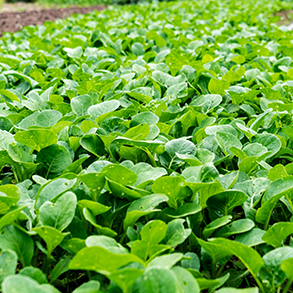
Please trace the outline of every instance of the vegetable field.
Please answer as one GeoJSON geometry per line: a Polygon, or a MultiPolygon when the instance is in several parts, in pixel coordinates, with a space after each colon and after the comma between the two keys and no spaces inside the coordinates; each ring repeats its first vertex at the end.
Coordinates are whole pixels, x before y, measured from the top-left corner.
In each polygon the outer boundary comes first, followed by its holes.
{"type": "Polygon", "coordinates": [[[293,292],[293,174],[293,32],[277,24],[278,17],[273,16],[276,11],[290,8],[291,2],[234,0],[200,1],[145,4],[135,6],[109,7],[106,11],[74,16],[41,26],[28,27],[14,34],[6,34],[0,40],[0,280],[2,293],[52,293],[63,292],[86,293],[196,293],[200,292],[255,293],[293,292]]]}

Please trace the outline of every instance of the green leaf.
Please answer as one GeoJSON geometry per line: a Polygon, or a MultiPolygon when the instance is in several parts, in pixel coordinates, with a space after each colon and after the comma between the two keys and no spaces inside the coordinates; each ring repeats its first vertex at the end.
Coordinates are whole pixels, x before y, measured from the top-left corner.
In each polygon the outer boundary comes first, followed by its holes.
{"type": "Polygon", "coordinates": [[[241,219],[235,221],[230,224],[225,226],[218,231],[215,235],[215,237],[227,237],[238,234],[246,232],[252,229],[255,225],[253,221],[249,219],[241,219]]]}
{"type": "Polygon", "coordinates": [[[187,95],[187,83],[185,82],[181,82],[183,83],[176,84],[169,87],[165,93],[165,96],[174,96],[180,98],[178,97],[183,97],[187,95]]]}
{"type": "Polygon", "coordinates": [[[154,220],[147,223],[140,232],[141,240],[137,240],[132,243],[131,248],[131,253],[132,253],[140,257],[141,259],[145,260],[149,257],[147,256],[152,256],[155,252],[156,247],[164,238],[166,234],[168,227],[165,223],[165,222],[158,220],[154,220]]]}
{"type": "Polygon", "coordinates": [[[97,293],[100,287],[100,282],[98,281],[93,280],[85,283],[84,283],[73,291],[72,293],[97,293]]]}
{"type": "Polygon", "coordinates": [[[81,138],[80,143],[82,147],[91,153],[92,153],[98,157],[105,155],[105,151],[104,144],[102,140],[98,135],[94,134],[86,134],[81,138]]]}
{"type": "Polygon", "coordinates": [[[96,202],[89,200],[81,200],[77,202],[80,207],[89,209],[93,214],[95,216],[99,215],[100,214],[104,213],[111,209],[111,207],[105,206],[97,202],[96,202]]]}
{"type": "Polygon", "coordinates": [[[212,94],[216,94],[223,95],[225,94],[225,90],[229,89],[229,85],[228,83],[221,80],[215,79],[211,79],[208,85],[209,92],[212,94]]]}
{"type": "Polygon", "coordinates": [[[263,265],[264,263],[261,257],[256,250],[253,249],[241,243],[235,242],[227,239],[217,238],[210,243],[212,243],[220,246],[224,250],[228,253],[232,254],[238,257],[250,272],[252,275],[256,280],[258,283],[257,277],[256,277],[260,269],[263,265]]]}
{"type": "Polygon", "coordinates": [[[73,113],[80,117],[88,114],[88,110],[91,105],[92,107],[92,100],[90,96],[88,95],[84,95],[82,96],[78,96],[71,99],[71,105],[73,113]]]}
{"type": "Polygon", "coordinates": [[[292,263],[293,258],[288,258],[284,260],[281,262],[281,266],[282,272],[283,270],[286,274],[288,279],[292,280],[293,278],[293,261],[292,263]]]}
{"type": "Polygon", "coordinates": [[[14,275],[16,270],[17,264],[17,255],[14,251],[10,250],[4,250],[1,252],[0,259],[0,285],[6,277],[10,275],[14,275]]]}
{"type": "Polygon", "coordinates": [[[15,94],[11,91],[10,90],[0,89],[0,94],[8,98],[12,101],[15,101],[20,102],[20,101],[16,94],[15,94]]]}
{"type": "Polygon", "coordinates": [[[229,273],[228,273],[223,276],[219,278],[215,279],[214,279],[196,278],[198,284],[201,290],[209,289],[209,292],[214,292],[212,291],[220,287],[224,284],[225,284],[228,279],[229,279],[230,275],[229,273]]]}
{"type": "Polygon", "coordinates": [[[169,246],[174,248],[185,241],[190,235],[192,231],[191,229],[185,229],[183,223],[184,225],[185,220],[183,219],[174,219],[168,223],[168,227],[165,238],[163,239],[163,243],[164,243],[169,246]]]}
{"type": "Polygon", "coordinates": [[[268,175],[268,179],[272,181],[282,178],[287,177],[288,175],[284,166],[280,164],[278,164],[269,170],[268,175]]]}
{"type": "Polygon", "coordinates": [[[283,178],[275,180],[269,184],[264,195],[262,199],[262,204],[264,203],[268,200],[277,195],[285,195],[290,194],[290,193],[293,189],[293,176],[288,176],[283,178]]]}
{"type": "Polygon", "coordinates": [[[224,189],[219,181],[216,180],[215,182],[203,183],[199,182],[201,183],[186,182],[186,184],[192,191],[194,196],[199,192],[200,199],[199,197],[199,199],[201,207],[203,210],[206,206],[207,207],[207,199],[213,195],[217,194],[220,192],[224,191],[224,189]]]}
{"type": "Polygon", "coordinates": [[[19,128],[24,129],[28,129],[34,127],[32,126],[49,127],[53,126],[62,118],[62,114],[58,111],[54,110],[44,110],[40,112],[38,111],[37,111],[23,119],[18,125],[19,128]]]}
{"type": "Polygon", "coordinates": [[[75,58],[80,58],[82,56],[83,52],[83,51],[82,47],[79,46],[75,48],[63,48],[63,50],[67,53],[68,57],[75,58]]]}
{"type": "Polygon", "coordinates": [[[80,250],[72,260],[69,265],[69,269],[74,270],[90,270],[98,272],[104,274],[115,272],[120,268],[132,262],[137,262],[143,264],[141,259],[135,255],[131,254],[117,254],[113,253],[102,247],[95,246],[93,247],[87,247],[80,250]]]}
{"type": "Polygon", "coordinates": [[[260,223],[264,224],[264,229],[267,229],[267,227],[269,223],[272,212],[275,207],[277,203],[283,195],[282,193],[280,194],[278,194],[272,197],[268,200],[262,204],[262,205],[257,211],[255,218],[256,221],[260,223]]]}
{"type": "Polygon", "coordinates": [[[242,147],[242,145],[240,141],[233,135],[229,133],[225,132],[217,132],[215,136],[215,138],[217,142],[222,149],[225,155],[229,155],[228,154],[233,157],[233,153],[229,150],[233,147],[235,147],[241,149],[242,147]]]}
{"type": "Polygon", "coordinates": [[[50,174],[52,176],[61,174],[72,162],[71,154],[65,146],[56,144],[53,144],[39,151],[37,155],[36,161],[39,163],[42,163],[45,170],[46,178],[50,174]]]}
{"type": "Polygon", "coordinates": [[[18,218],[20,214],[26,207],[27,206],[23,206],[18,208],[13,208],[6,213],[5,215],[0,218],[0,230],[2,230],[2,228],[6,226],[14,223],[18,218]]]}
{"type": "Polygon", "coordinates": [[[158,120],[159,122],[159,117],[153,113],[151,112],[142,112],[137,114],[132,117],[130,125],[131,127],[144,123],[148,124],[149,126],[157,124],[158,120]]]}
{"type": "Polygon", "coordinates": [[[91,235],[93,236],[89,236],[86,240],[86,246],[89,247],[97,246],[102,247],[106,249],[111,252],[118,254],[123,254],[128,253],[128,250],[125,248],[120,244],[116,242],[116,240],[110,237],[102,235],[91,235]]]}
{"type": "Polygon", "coordinates": [[[190,105],[200,108],[206,114],[210,112],[222,102],[222,99],[221,95],[207,94],[208,95],[203,95],[195,99],[190,105]]]}
{"type": "Polygon", "coordinates": [[[21,230],[11,225],[3,228],[4,233],[0,236],[0,246],[1,250],[10,250],[14,251],[17,255],[18,259],[22,265],[23,267],[30,266],[34,251],[34,243],[31,237],[27,234],[21,230]]]}
{"type": "Polygon", "coordinates": [[[13,70],[7,70],[9,71],[5,71],[5,75],[10,75],[16,77],[20,79],[22,79],[29,83],[32,87],[35,87],[39,83],[25,74],[23,74],[13,70]]]}
{"type": "Polygon", "coordinates": [[[151,181],[155,180],[160,177],[164,175],[167,175],[167,171],[163,168],[162,167],[158,167],[154,168],[149,164],[142,162],[137,164],[130,168],[130,170],[137,174],[137,182],[133,185],[139,188],[144,188],[144,186],[148,185],[151,181]]]}
{"type": "Polygon", "coordinates": [[[176,293],[181,292],[181,287],[176,277],[175,273],[168,269],[162,268],[152,268],[147,271],[140,277],[135,281],[133,292],[138,293],[142,293],[146,292],[151,293],[176,293]]]}
{"type": "Polygon", "coordinates": [[[192,275],[191,273],[184,269],[178,266],[172,268],[172,271],[175,275],[181,288],[181,292],[186,293],[192,292],[195,293],[199,293],[200,291],[199,285],[198,284],[196,280],[192,275]]]}
{"type": "Polygon", "coordinates": [[[71,262],[71,257],[68,255],[59,260],[58,262],[54,267],[51,273],[50,280],[51,284],[52,283],[62,274],[67,271],[68,271],[68,267],[70,260],[71,262]]]}
{"type": "Polygon", "coordinates": [[[143,198],[133,201],[127,210],[126,216],[123,223],[124,230],[126,230],[128,226],[132,226],[140,217],[147,215],[151,213],[160,211],[160,209],[155,209],[156,206],[163,202],[168,200],[168,197],[162,194],[150,194],[152,195],[144,196],[143,198]]]}
{"type": "Polygon", "coordinates": [[[258,228],[254,228],[248,232],[238,235],[235,237],[235,241],[239,242],[246,245],[250,247],[260,245],[258,244],[263,244],[264,242],[262,239],[262,238],[265,233],[265,231],[258,228]]]}
{"type": "MultiPolygon", "coordinates": [[[[62,248],[63,248],[72,255],[74,255],[79,251],[87,245],[85,245],[85,241],[84,239],[76,238],[72,238],[70,239],[64,239],[62,242],[62,248]]],[[[69,261],[68,260],[68,264],[65,260],[64,263],[59,265],[61,266],[60,270],[66,272],[68,269],[68,265],[69,261]],[[67,266],[66,264],[67,263],[67,266]],[[64,265],[64,268],[63,266],[64,265]]],[[[56,273],[57,274],[59,274],[59,267],[56,273]]],[[[84,237],[87,237],[85,236],[81,235],[84,237]]],[[[84,228],[84,226],[81,227],[84,228]]],[[[58,278],[58,277],[59,276],[55,277],[58,278]]],[[[52,273],[53,275],[53,270],[52,273]]],[[[70,259],[71,261],[71,258],[70,259]]]]}
{"type": "Polygon", "coordinates": [[[282,243],[289,235],[293,234],[293,223],[287,222],[278,222],[280,223],[276,223],[263,235],[262,239],[268,244],[271,245],[276,248],[281,246],[282,243]]]}
{"type": "Polygon", "coordinates": [[[238,289],[232,288],[228,288],[224,287],[226,288],[221,288],[221,289],[216,291],[216,293],[258,293],[259,291],[259,289],[255,287],[254,288],[238,289]]]}
{"type": "Polygon", "coordinates": [[[174,160],[177,153],[180,154],[195,154],[196,150],[195,145],[191,142],[187,140],[183,139],[175,139],[165,144],[165,149],[168,154],[170,157],[170,158],[174,160]]]}
{"type": "Polygon", "coordinates": [[[152,186],[152,189],[154,193],[160,193],[164,194],[169,198],[168,203],[168,205],[176,210],[181,203],[187,198],[191,195],[191,193],[190,189],[186,186],[185,181],[182,177],[175,177],[167,176],[165,177],[161,177],[155,180],[152,186]]]}
{"type": "Polygon", "coordinates": [[[193,252],[188,252],[184,254],[184,259],[181,260],[181,266],[187,269],[200,270],[200,260],[198,256],[193,252]]]}
{"type": "Polygon", "coordinates": [[[133,172],[127,168],[121,165],[117,164],[110,164],[112,165],[108,165],[101,170],[105,173],[106,178],[125,186],[128,185],[134,185],[137,179],[137,175],[133,172]]]}
{"type": "Polygon", "coordinates": [[[48,254],[50,256],[53,250],[63,241],[64,237],[68,235],[70,233],[63,233],[56,229],[52,227],[46,226],[41,226],[33,229],[45,242],[47,246],[48,254]]]}
{"type": "Polygon", "coordinates": [[[21,192],[17,186],[10,184],[6,184],[8,185],[0,185],[0,214],[5,214],[11,208],[9,207],[15,206],[18,202],[20,198],[21,194],[21,192]]]}
{"type": "Polygon", "coordinates": [[[139,43],[134,43],[132,46],[132,50],[133,54],[136,54],[134,55],[139,56],[144,55],[145,51],[143,45],[139,43]]]}
{"type": "Polygon", "coordinates": [[[76,195],[71,192],[66,192],[58,198],[56,202],[54,203],[47,201],[40,207],[39,212],[39,220],[42,225],[46,226],[50,226],[58,230],[63,231],[71,222],[74,216],[77,203],[76,195]]]}
{"type": "Polygon", "coordinates": [[[92,225],[95,227],[98,233],[98,234],[102,235],[106,235],[111,237],[115,237],[117,234],[116,232],[111,229],[107,227],[103,227],[103,226],[98,224],[96,219],[92,212],[88,209],[87,208],[83,208],[83,210],[82,210],[84,218],[92,225]]]}
{"type": "Polygon", "coordinates": [[[114,272],[109,275],[108,276],[109,279],[116,284],[122,289],[123,293],[133,293],[132,289],[135,282],[137,278],[139,278],[144,272],[144,270],[137,268],[126,268],[128,267],[117,270],[119,271],[114,272]]]}
{"type": "Polygon", "coordinates": [[[36,281],[40,284],[44,284],[48,283],[48,282],[47,278],[45,274],[41,269],[33,267],[26,267],[20,271],[19,274],[22,275],[27,276],[36,281]]]}
{"type": "Polygon", "coordinates": [[[166,42],[164,38],[159,35],[155,30],[150,30],[147,34],[147,38],[150,40],[154,40],[156,44],[159,48],[164,47],[166,46],[166,42]]]}
{"type": "Polygon", "coordinates": [[[225,249],[223,249],[223,247],[220,242],[220,244],[219,244],[213,241],[211,242],[207,242],[198,238],[196,238],[200,246],[209,254],[212,259],[212,263],[215,264],[220,260],[232,254],[231,252],[225,249]]]}
{"type": "Polygon", "coordinates": [[[230,215],[226,216],[224,216],[217,219],[213,221],[206,226],[203,231],[203,235],[206,239],[207,238],[217,229],[231,222],[232,218],[232,216],[230,215]]]}
{"type": "Polygon", "coordinates": [[[9,276],[6,278],[2,284],[2,289],[3,293],[19,292],[26,293],[60,293],[60,291],[55,288],[51,285],[47,284],[41,284],[41,285],[36,281],[29,277],[19,274],[17,275],[9,276]]]}
{"type": "Polygon", "coordinates": [[[166,214],[170,217],[173,218],[182,218],[191,215],[193,215],[201,211],[202,209],[199,203],[194,202],[192,203],[186,203],[180,206],[177,210],[169,209],[165,209],[166,214]]]}
{"type": "Polygon", "coordinates": [[[286,279],[286,275],[281,269],[281,265],[283,261],[287,259],[291,259],[293,256],[293,248],[291,247],[282,247],[275,249],[267,253],[263,256],[263,261],[265,265],[262,271],[264,275],[264,279],[268,280],[272,285],[278,285],[282,284],[285,280],[286,279]]]}
{"type": "Polygon", "coordinates": [[[208,206],[211,212],[217,217],[222,217],[231,214],[234,208],[241,205],[247,200],[248,196],[244,193],[240,191],[234,190],[230,190],[215,194],[208,198],[207,203],[208,206]]]}
{"type": "Polygon", "coordinates": [[[64,178],[58,178],[53,180],[49,181],[40,188],[37,194],[36,199],[36,208],[39,209],[41,205],[47,201],[54,201],[64,193],[73,187],[77,180],[75,179],[71,179],[71,180],[64,178]]]}
{"type": "Polygon", "coordinates": [[[181,253],[173,253],[173,254],[158,256],[150,261],[148,264],[147,269],[148,270],[155,267],[158,268],[163,268],[170,269],[183,258],[183,254],[181,253]]]}
{"type": "Polygon", "coordinates": [[[268,225],[271,215],[272,212],[275,206],[280,199],[280,198],[284,196],[287,197],[291,194],[291,190],[293,189],[293,176],[289,176],[282,178],[274,181],[269,184],[264,195],[262,199],[262,205],[258,210],[256,214],[256,221],[265,224],[265,230],[268,225]]]}
{"type": "Polygon", "coordinates": [[[209,135],[215,134],[219,132],[223,134],[223,133],[227,133],[232,135],[236,137],[238,136],[237,130],[229,124],[227,125],[217,125],[209,126],[205,128],[205,133],[209,135]]]}
{"type": "Polygon", "coordinates": [[[108,185],[110,190],[114,196],[122,199],[126,198],[127,199],[130,201],[140,198],[143,196],[148,195],[151,193],[145,190],[141,190],[133,187],[129,188],[124,186],[123,185],[111,180],[107,178],[108,185]]]}
{"type": "Polygon", "coordinates": [[[9,145],[7,150],[8,152],[8,153],[13,160],[17,162],[22,162],[22,163],[26,162],[28,163],[32,163],[34,162],[33,157],[30,153],[29,155],[30,148],[24,145],[17,143],[14,142],[9,145]]]}
{"type": "Polygon", "coordinates": [[[148,125],[149,124],[143,123],[129,129],[129,130],[125,132],[124,137],[131,139],[137,140],[141,140],[146,139],[149,134],[150,130],[150,129],[148,125]]]}
{"type": "Polygon", "coordinates": [[[86,173],[88,174],[84,174],[78,175],[78,179],[82,181],[90,190],[92,193],[92,197],[95,201],[97,199],[103,188],[106,182],[105,177],[103,173],[86,173]]]}
{"type": "Polygon", "coordinates": [[[88,108],[88,111],[94,121],[95,119],[97,123],[99,123],[104,119],[107,117],[107,113],[110,113],[116,110],[120,105],[119,101],[115,100],[111,100],[113,101],[106,101],[92,106],[88,108]]]}
{"type": "Polygon", "coordinates": [[[44,148],[57,143],[58,139],[58,138],[57,134],[50,130],[46,130],[45,129],[41,130],[29,130],[15,133],[14,139],[18,142],[32,148],[33,149],[39,151],[44,148]]]}
{"type": "Polygon", "coordinates": [[[263,133],[261,134],[257,134],[252,140],[252,142],[256,142],[261,144],[267,148],[267,150],[271,152],[271,154],[267,157],[271,157],[273,156],[280,150],[281,146],[281,142],[279,138],[272,134],[268,133],[263,133]]]}

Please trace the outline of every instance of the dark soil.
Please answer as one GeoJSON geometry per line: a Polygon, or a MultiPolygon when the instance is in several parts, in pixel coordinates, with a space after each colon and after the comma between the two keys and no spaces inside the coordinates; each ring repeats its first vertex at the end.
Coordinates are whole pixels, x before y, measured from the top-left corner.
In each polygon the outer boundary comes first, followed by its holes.
{"type": "Polygon", "coordinates": [[[58,18],[65,18],[73,14],[85,14],[90,12],[96,10],[100,11],[106,8],[106,6],[93,6],[89,7],[75,7],[55,9],[46,9],[29,11],[19,12],[8,12],[0,13],[0,36],[2,36],[4,32],[15,32],[28,25],[33,25],[42,24],[47,21],[53,21],[58,18]]]}

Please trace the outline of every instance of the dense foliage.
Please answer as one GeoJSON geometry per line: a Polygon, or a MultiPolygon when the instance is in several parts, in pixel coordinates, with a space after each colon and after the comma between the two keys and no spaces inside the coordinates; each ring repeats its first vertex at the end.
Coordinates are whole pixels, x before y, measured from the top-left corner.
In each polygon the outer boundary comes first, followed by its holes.
{"type": "Polygon", "coordinates": [[[232,292],[289,292],[293,279],[293,242],[290,236],[293,232],[293,79],[293,33],[284,26],[278,27],[272,13],[285,7],[285,2],[269,1],[217,1],[178,2],[111,8],[103,12],[76,16],[9,34],[0,39],[0,166],[1,170],[0,201],[0,279],[3,293],[20,292],[26,293],[59,292],[163,293],[232,292]]]}

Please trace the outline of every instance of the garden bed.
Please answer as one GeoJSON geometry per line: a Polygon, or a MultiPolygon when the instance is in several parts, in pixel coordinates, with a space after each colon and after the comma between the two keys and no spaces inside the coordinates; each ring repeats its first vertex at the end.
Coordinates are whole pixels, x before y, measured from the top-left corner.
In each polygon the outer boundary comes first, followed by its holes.
{"type": "MultiPolygon", "coordinates": [[[[0,265],[1,292],[60,293],[79,293],[83,292],[106,293],[285,293],[292,292],[293,270],[293,34],[287,27],[278,26],[274,12],[293,9],[292,3],[276,0],[247,1],[197,0],[107,7],[104,11],[72,16],[39,26],[32,26],[0,38],[0,265]]],[[[10,18],[25,18],[14,13],[10,18]]]]}

